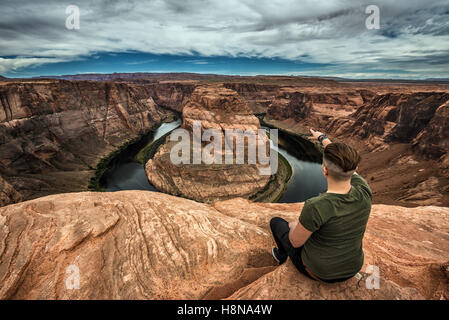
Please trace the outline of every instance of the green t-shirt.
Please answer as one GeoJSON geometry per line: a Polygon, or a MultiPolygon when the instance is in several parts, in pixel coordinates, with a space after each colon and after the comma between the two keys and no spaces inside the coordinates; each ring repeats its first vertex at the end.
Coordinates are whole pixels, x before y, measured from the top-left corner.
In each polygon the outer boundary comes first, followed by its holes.
{"type": "Polygon", "coordinates": [[[362,242],[371,207],[372,193],[366,181],[359,174],[354,174],[351,179],[351,189],[348,194],[322,193],[315,197],[306,200],[299,219],[300,223],[307,229],[313,233],[304,245],[302,252],[303,263],[318,277],[327,280],[344,278],[353,276],[363,267],[364,255],[362,248],[362,242]]]}

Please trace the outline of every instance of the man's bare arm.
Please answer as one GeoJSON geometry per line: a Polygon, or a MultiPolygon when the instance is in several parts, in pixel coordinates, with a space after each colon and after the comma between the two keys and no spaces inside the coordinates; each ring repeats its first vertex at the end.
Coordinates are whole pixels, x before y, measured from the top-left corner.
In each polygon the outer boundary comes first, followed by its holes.
{"type": "Polygon", "coordinates": [[[293,247],[297,248],[302,246],[308,239],[312,233],[312,232],[308,230],[300,223],[295,221],[296,222],[293,222],[289,223],[290,228],[289,235],[289,239],[293,247]]]}
{"type": "MultiPolygon", "coordinates": [[[[315,129],[310,129],[310,131],[312,135],[311,140],[318,140],[318,139],[321,135],[325,135],[324,133],[317,131],[313,130],[315,129]]],[[[321,142],[323,146],[324,147],[325,147],[329,144],[332,143],[330,139],[326,136],[321,142]]]]}
{"type": "MultiPolygon", "coordinates": [[[[310,129],[312,136],[310,139],[311,140],[318,140],[318,136],[319,137],[324,134],[325,135],[324,133],[317,131],[313,130],[315,129],[310,129]]],[[[321,142],[324,148],[329,144],[333,143],[332,142],[326,135],[326,138],[321,141],[323,142],[321,142]]],[[[354,172],[354,174],[359,174],[356,172],[354,172]]]]}

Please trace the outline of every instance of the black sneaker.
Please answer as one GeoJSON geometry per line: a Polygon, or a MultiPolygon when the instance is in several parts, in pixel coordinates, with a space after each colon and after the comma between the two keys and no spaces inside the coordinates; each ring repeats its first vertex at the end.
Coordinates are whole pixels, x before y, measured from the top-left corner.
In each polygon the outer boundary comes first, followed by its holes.
{"type": "Polygon", "coordinates": [[[282,256],[279,252],[279,249],[277,247],[273,247],[272,250],[272,254],[274,258],[280,265],[284,263],[287,259],[288,256],[286,255],[282,256]]]}

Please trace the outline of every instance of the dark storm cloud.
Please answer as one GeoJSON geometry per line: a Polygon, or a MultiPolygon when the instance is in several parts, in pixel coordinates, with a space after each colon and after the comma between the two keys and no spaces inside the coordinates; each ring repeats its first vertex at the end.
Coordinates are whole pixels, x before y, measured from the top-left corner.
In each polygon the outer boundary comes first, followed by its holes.
{"type": "MultiPolygon", "coordinates": [[[[274,0],[209,1],[205,0],[127,1],[123,0],[75,1],[81,12],[81,28],[77,30],[66,30],[65,25],[67,2],[45,0],[39,1],[18,1],[4,0],[1,5],[0,18],[0,58],[0,73],[44,63],[65,61],[87,57],[98,52],[145,52],[157,54],[172,54],[208,56],[234,56],[270,58],[275,57],[312,63],[333,64],[339,73],[351,72],[357,75],[365,70],[387,72],[388,68],[395,72],[399,67],[404,73],[417,72],[422,75],[439,76],[445,72],[448,62],[444,55],[449,51],[449,13],[447,1],[433,0],[424,2],[420,0],[374,1],[324,0],[320,1],[274,0]],[[365,28],[366,8],[370,3],[380,7],[381,30],[369,30],[365,28]]],[[[329,68],[321,72],[333,72],[329,68]]]]}
{"type": "Polygon", "coordinates": [[[419,66],[424,67],[428,65],[445,65],[449,67],[449,50],[445,50],[447,51],[442,51],[437,53],[425,54],[421,54],[420,56],[412,55],[405,55],[398,58],[381,58],[377,59],[380,64],[395,67],[405,68],[408,65],[413,65],[415,68],[419,66]]]}
{"type": "Polygon", "coordinates": [[[64,23],[64,20],[60,21],[49,20],[36,17],[21,17],[12,21],[4,20],[0,21],[0,32],[2,40],[7,39],[15,39],[26,36],[39,37],[45,34],[45,38],[51,40],[55,40],[63,38],[63,34],[57,30],[60,28],[61,23],[64,23]],[[37,29],[36,26],[40,26],[37,29]]]}

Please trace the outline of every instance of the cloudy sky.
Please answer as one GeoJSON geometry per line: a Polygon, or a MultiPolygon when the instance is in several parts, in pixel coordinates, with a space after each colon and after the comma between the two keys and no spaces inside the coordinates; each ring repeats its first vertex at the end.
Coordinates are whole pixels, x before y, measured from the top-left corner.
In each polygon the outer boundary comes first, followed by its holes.
{"type": "Polygon", "coordinates": [[[40,1],[1,0],[0,7],[0,75],[11,77],[89,73],[136,72],[191,72],[247,75],[270,74],[336,76],[355,78],[449,78],[449,0],[401,0],[387,1],[309,0],[167,0],[137,1],[127,0],[78,1],[72,0],[40,1]],[[77,5],[80,11],[80,29],[66,29],[68,5],[77,5]],[[365,12],[368,5],[376,5],[380,11],[380,29],[366,28],[366,20],[370,15],[365,12]]]}

